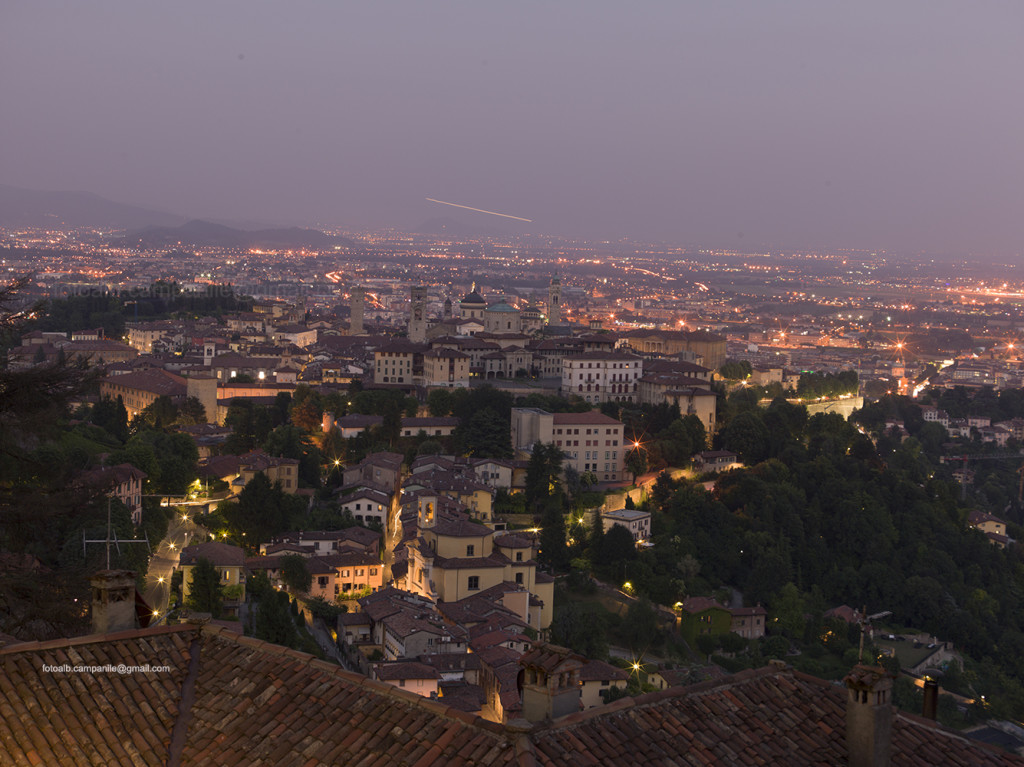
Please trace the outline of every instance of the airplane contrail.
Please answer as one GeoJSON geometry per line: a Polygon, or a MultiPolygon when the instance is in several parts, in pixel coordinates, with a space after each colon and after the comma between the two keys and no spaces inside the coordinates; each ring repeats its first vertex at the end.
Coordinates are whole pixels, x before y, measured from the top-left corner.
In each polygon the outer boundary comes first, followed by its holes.
{"type": "Polygon", "coordinates": [[[525,218],[496,212],[477,208],[431,198],[424,198],[428,201],[436,203],[483,213],[532,223],[532,219],[525,218]]]}

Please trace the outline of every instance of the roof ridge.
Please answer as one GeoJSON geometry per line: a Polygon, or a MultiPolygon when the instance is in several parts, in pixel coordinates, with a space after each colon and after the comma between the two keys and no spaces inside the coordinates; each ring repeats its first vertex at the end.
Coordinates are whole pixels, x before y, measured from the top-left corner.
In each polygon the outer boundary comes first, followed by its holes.
{"type": "Polygon", "coordinates": [[[610,715],[626,709],[647,706],[668,698],[698,695],[713,689],[726,689],[763,677],[794,673],[791,668],[780,669],[773,666],[766,666],[758,669],[746,669],[724,678],[704,681],[689,685],[679,685],[633,697],[621,698],[613,702],[562,717],[535,729],[534,731],[552,730],[573,726],[592,719],[610,715]]]}
{"type": "Polygon", "coordinates": [[[167,634],[193,632],[198,630],[197,624],[179,624],[175,625],[165,625],[100,634],[96,633],[74,637],[64,637],[51,640],[20,642],[16,644],[0,647],[0,655],[8,655],[28,651],[49,650],[144,637],[157,636],[167,634]]]}

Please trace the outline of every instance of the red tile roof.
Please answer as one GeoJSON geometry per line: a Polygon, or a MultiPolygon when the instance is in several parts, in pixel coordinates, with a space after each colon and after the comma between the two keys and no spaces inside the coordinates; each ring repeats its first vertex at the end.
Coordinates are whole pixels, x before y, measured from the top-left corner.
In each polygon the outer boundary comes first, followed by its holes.
{"type": "MultiPolygon", "coordinates": [[[[674,688],[616,702],[556,720],[553,724],[529,733],[538,765],[613,765],[624,767],[658,764],[721,765],[761,764],[793,767],[848,764],[848,754],[845,742],[846,688],[796,672],[771,667],[685,688],[674,688]]],[[[899,713],[893,720],[892,767],[915,767],[919,765],[1024,765],[1021,758],[969,740],[928,720],[899,713]]]]}
{"type": "MultiPolygon", "coordinates": [[[[530,728],[499,725],[453,707],[344,670],[312,656],[212,627],[183,625],[45,642],[30,642],[0,649],[0,763],[7,765],[98,764],[336,765],[343,764],[532,766],[765,764],[797,766],[846,764],[844,687],[778,667],[742,672],[726,679],[626,699],[530,728]],[[44,666],[146,664],[169,665],[167,672],[88,671],[79,673],[44,670],[44,666]]],[[[1024,765],[1024,760],[917,717],[898,713],[893,720],[892,767],[909,767],[924,764],[996,766],[1024,765]]],[[[494,647],[481,656],[515,692],[514,652],[494,647]]]]}

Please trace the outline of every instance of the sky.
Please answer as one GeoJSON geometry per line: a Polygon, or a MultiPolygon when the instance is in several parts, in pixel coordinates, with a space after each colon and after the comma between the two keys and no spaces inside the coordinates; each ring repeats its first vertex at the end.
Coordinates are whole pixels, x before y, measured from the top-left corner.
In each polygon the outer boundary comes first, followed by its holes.
{"type": "Polygon", "coordinates": [[[438,215],[513,232],[603,239],[625,237],[718,248],[877,249],[1015,257],[1024,252],[1024,5],[1019,1],[861,0],[709,0],[448,2],[444,0],[339,0],[139,2],[0,0],[0,183],[37,189],[83,191],[187,216],[360,228],[391,226],[410,229],[438,215]],[[532,219],[530,224],[439,206],[428,197],[532,219]]]}

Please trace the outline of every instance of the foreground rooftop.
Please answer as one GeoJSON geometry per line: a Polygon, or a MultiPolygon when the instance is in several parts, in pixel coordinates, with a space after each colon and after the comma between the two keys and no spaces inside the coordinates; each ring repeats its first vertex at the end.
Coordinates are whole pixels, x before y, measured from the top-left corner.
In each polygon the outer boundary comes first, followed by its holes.
{"type": "MultiPolygon", "coordinates": [[[[778,666],[744,672],[725,679],[625,699],[545,724],[500,725],[445,704],[343,670],[308,655],[209,626],[181,625],[10,646],[0,650],[0,764],[73,764],[360,765],[592,765],[744,764],[845,765],[845,688],[778,666]],[[167,665],[169,671],[120,673],[101,670],[78,673],[44,670],[44,665],[118,665],[167,665]]],[[[892,765],[1022,765],[1024,760],[961,736],[924,719],[899,713],[893,721],[892,765]]]]}

